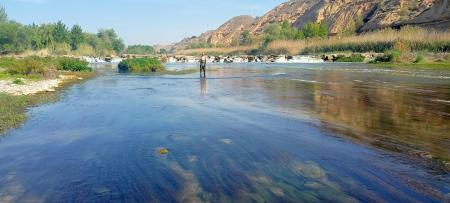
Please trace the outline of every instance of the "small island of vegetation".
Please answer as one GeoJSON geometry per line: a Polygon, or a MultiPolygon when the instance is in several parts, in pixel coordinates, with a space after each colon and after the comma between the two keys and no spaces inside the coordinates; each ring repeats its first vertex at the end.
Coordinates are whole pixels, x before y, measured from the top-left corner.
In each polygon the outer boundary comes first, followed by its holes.
{"type": "Polygon", "coordinates": [[[142,73],[147,72],[160,72],[165,71],[165,68],[157,58],[134,58],[132,59],[128,59],[123,61],[119,63],[118,67],[120,72],[138,72],[142,73]]]}

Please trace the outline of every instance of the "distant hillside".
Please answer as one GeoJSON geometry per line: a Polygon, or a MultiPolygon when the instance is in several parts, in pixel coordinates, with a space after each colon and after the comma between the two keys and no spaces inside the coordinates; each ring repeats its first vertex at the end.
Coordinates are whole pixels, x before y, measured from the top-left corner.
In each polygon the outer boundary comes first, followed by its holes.
{"type": "Polygon", "coordinates": [[[209,44],[213,46],[227,46],[231,44],[236,39],[240,36],[241,32],[249,28],[250,25],[252,25],[255,19],[252,16],[241,16],[235,17],[225,23],[215,30],[206,32],[199,37],[195,37],[187,38],[176,44],[172,47],[177,50],[186,48],[190,45],[198,43],[205,43],[209,44]]]}
{"type": "Polygon", "coordinates": [[[412,25],[447,31],[450,27],[450,0],[291,0],[291,1],[281,4],[260,18],[255,19],[250,16],[242,16],[236,17],[227,22],[216,30],[209,31],[203,34],[200,37],[188,38],[174,45],[175,50],[190,48],[194,48],[189,46],[196,43],[203,43],[213,46],[228,46],[232,44],[233,40],[237,40],[242,31],[248,30],[255,35],[261,35],[265,26],[272,23],[278,22],[289,21],[295,28],[302,28],[307,22],[327,23],[330,35],[335,35],[344,32],[352,31],[363,32],[390,27],[399,27],[407,25],[412,25]]]}

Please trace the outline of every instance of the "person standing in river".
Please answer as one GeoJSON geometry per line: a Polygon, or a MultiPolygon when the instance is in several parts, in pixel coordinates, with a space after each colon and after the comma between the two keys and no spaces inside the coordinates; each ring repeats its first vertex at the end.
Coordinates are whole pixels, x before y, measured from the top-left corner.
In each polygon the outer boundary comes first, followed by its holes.
{"type": "Polygon", "coordinates": [[[202,53],[202,55],[200,59],[200,77],[202,77],[202,71],[203,73],[203,77],[206,78],[206,71],[207,55],[204,53],[202,53]]]}

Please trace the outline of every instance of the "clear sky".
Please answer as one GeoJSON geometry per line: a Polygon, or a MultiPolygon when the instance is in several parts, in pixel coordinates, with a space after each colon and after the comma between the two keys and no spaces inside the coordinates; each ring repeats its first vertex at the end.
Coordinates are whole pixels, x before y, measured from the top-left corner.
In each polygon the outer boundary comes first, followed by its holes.
{"type": "Polygon", "coordinates": [[[165,44],[178,41],[186,37],[202,34],[202,32],[216,28],[229,19],[235,16],[244,15],[260,16],[281,3],[288,0],[0,0],[0,4],[5,7],[9,18],[25,24],[29,24],[34,22],[39,24],[53,22],[60,20],[70,26],[74,24],[80,24],[87,32],[95,32],[101,28],[114,28],[123,39],[127,45],[134,44],[165,44]]]}

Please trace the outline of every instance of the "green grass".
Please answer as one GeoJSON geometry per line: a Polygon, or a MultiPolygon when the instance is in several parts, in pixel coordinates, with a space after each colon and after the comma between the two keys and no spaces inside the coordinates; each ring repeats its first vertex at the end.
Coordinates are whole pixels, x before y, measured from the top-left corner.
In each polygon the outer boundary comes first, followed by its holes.
{"type": "Polygon", "coordinates": [[[450,62],[424,62],[420,63],[372,63],[368,65],[376,67],[393,68],[407,68],[426,69],[446,70],[450,70],[450,62]]]}
{"type": "Polygon", "coordinates": [[[83,72],[88,72],[92,71],[87,62],[72,58],[62,57],[54,58],[56,57],[39,57],[33,56],[21,59],[9,58],[8,57],[0,58],[0,79],[24,78],[29,79],[33,79],[48,78],[55,77],[58,70],[70,71],[83,72]]]}
{"type": "Polygon", "coordinates": [[[353,54],[350,56],[338,55],[336,58],[336,62],[364,62],[365,58],[365,57],[360,54],[353,54]]]}
{"type": "Polygon", "coordinates": [[[14,80],[20,78],[28,80],[37,81],[44,79],[42,76],[36,75],[27,75],[15,74],[11,74],[4,72],[0,72],[0,80],[14,80]]]}
{"type": "Polygon", "coordinates": [[[0,133],[12,128],[18,127],[25,121],[27,117],[26,112],[28,108],[41,104],[56,101],[58,97],[56,93],[49,93],[41,93],[33,95],[16,96],[3,93],[0,93],[0,103],[3,105],[0,105],[0,133]]]}

